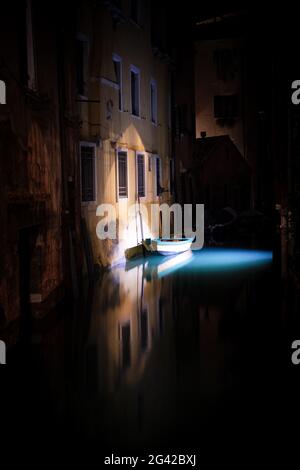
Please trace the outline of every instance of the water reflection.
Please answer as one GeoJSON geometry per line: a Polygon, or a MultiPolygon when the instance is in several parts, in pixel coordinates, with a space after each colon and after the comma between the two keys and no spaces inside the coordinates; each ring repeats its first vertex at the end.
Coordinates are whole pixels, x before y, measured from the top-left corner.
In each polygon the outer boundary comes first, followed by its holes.
{"type": "Polygon", "coordinates": [[[257,295],[270,268],[273,253],[256,251],[211,249],[195,253],[189,252],[174,258],[155,257],[138,260],[105,273],[96,287],[83,368],[85,378],[80,405],[84,434],[90,437],[100,436],[107,444],[132,446],[174,444],[186,437],[196,437],[194,430],[198,421],[213,424],[217,409],[225,413],[229,405],[241,392],[241,352],[251,330],[251,309],[264,310],[266,304],[257,295]]]}
{"type": "Polygon", "coordinates": [[[88,456],[92,450],[106,455],[110,452],[131,455],[149,450],[156,454],[169,448],[174,453],[197,450],[201,455],[208,450],[209,458],[218,453],[215,449],[238,449],[248,440],[252,447],[253,429],[256,436],[284,435],[289,424],[289,417],[297,415],[299,391],[298,369],[290,365],[290,345],[296,331],[288,330],[283,320],[281,283],[275,274],[271,252],[250,250],[221,250],[216,248],[173,258],[152,258],[141,259],[107,272],[86,292],[85,302],[61,307],[61,312],[51,316],[51,322],[43,331],[35,332],[31,349],[7,360],[11,367],[4,368],[11,377],[5,382],[3,403],[15,403],[14,407],[6,407],[8,418],[5,428],[11,442],[36,442],[38,447],[50,443],[51,447],[70,444],[70,452],[89,446],[88,456]]]}

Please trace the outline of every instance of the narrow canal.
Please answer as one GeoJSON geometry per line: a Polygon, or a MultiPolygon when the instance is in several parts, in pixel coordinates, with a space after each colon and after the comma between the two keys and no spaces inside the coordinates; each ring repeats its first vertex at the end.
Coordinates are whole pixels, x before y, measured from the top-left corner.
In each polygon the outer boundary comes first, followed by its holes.
{"type": "Polygon", "coordinates": [[[196,449],[204,452],[211,445],[244,443],[264,432],[276,432],[276,424],[285,414],[291,392],[284,365],[286,359],[285,342],[282,330],[282,313],[279,290],[274,276],[274,262],[271,251],[250,249],[208,248],[196,253],[189,252],[175,257],[156,257],[134,260],[103,274],[92,288],[86,291],[84,304],[78,303],[72,307],[64,306],[64,315],[58,315],[56,322],[33,334],[31,347],[16,360],[18,375],[10,369],[10,382],[12,387],[6,389],[10,400],[15,402],[15,408],[7,411],[20,421],[19,426],[6,429],[13,439],[32,439],[47,442],[46,436],[51,435],[51,443],[94,443],[101,452],[117,452],[169,449],[196,449]]]}

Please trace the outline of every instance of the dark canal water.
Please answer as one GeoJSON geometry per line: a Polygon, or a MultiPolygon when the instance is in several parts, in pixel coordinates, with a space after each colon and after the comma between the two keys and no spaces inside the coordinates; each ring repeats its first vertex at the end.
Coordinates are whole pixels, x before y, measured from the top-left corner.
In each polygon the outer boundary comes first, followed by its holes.
{"type": "Polygon", "coordinates": [[[112,452],[130,455],[134,452],[158,451],[165,450],[206,453],[212,458],[220,452],[232,453],[237,447],[253,454],[261,446],[266,449],[268,439],[272,436],[272,446],[289,431],[291,416],[296,416],[294,405],[298,403],[296,381],[289,364],[288,339],[284,326],[281,285],[276,276],[272,251],[212,248],[171,258],[157,257],[136,260],[103,274],[95,284],[86,289],[84,302],[63,306],[53,322],[33,334],[30,346],[20,348],[10,355],[11,366],[6,368],[5,400],[7,413],[6,438],[11,444],[24,443],[45,448],[48,456],[59,448],[72,450],[72,456],[86,448],[100,455],[112,452]]]}

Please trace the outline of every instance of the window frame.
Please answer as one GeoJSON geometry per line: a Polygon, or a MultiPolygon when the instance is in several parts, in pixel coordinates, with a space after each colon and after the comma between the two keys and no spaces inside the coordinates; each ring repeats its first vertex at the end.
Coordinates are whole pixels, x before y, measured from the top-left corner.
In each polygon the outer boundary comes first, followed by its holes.
{"type": "Polygon", "coordinates": [[[134,65],[130,65],[130,98],[131,116],[138,119],[141,119],[141,76],[140,69],[134,65]],[[134,114],[133,112],[133,108],[132,103],[133,105],[132,96],[132,73],[138,76],[138,88],[137,86],[138,92],[138,114],[134,114]]]}
{"type": "Polygon", "coordinates": [[[121,201],[128,200],[129,198],[129,174],[128,155],[128,149],[126,148],[118,148],[116,151],[116,200],[118,201],[123,200],[121,201]],[[120,196],[119,193],[119,153],[125,153],[126,155],[126,168],[127,172],[126,176],[127,182],[127,195],[125,196],[120,196]]]}
{"type": "Polygon", "coordinates": [[[161,188],[162,186],[162,160],[160,156],[158,155],[154,155],[154,164],[155,162],[154,169],[154,197],[158,199],[159,198],[161,193],[158,193],[158,187],[157,182],[158,184],[157,177],[157,159],[159,162],[159,169],[160,175],[160,179],[159,183],[161,188]]]}
{"type": "Polygon", "coordinates": [[[87,141],[80,141],[80,195],[81,205],[84,206],[94,205],[97,201],[97,150],[97,146],[95,142],[87,141]],[[93,200],[87,201],[83,201],[82,198],[82,163],[81,148],[83,147],[93,147],[94,149],[93,167],[94,175],[94,196],[93,200]]]}
{"type": "Polygon", "coordinates": [[[147,180],[146,161],[146,156],[145,152],[137,151],[136,154],[136,193],[140,200],[146,200],[147,198],[147,180]],[[139,196],[138,191],[138,174],[139,176],[138,167],[138,157],[141,156],[143,157],[144,167],[144,172],[143,170],[144,176],[144,194],[143,196],[139,196]]]}
{"type": "Polygon", "coordinates": [[[123,75],[122,58],[117,54],[113,53],[112,57],[113,63],[116,62],[120,64],[120,82],[118,85],[118,89],[119,97],[118,95],[119,100],[118,107],[119,111],[122,112],[124,108],[123,105],[123,75]]]}
{"type": "Polygon", "coordinates": [[[158,100],[157,81],[152,78],[151,77],[150,84],[150,119],[151,123],[155,126],[157,126],[158,122],[158,100]],[[153,113],[152,102],[152,88],[153,86],[155,91],[154,108],[154,121],[152,118],[153,113]]]}

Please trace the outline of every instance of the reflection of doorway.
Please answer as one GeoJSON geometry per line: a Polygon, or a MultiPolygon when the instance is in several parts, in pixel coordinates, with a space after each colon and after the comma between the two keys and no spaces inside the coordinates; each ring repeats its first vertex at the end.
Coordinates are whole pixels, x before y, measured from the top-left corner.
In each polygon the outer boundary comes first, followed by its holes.
{"type": "Polygon", "coordinates": [[[22,340],[28,340],[31,332],[31,324],[30,301],[30,235],[30,231],[27,227],[19,231],[18,247],[19,263],[19,289],[20,311],[20,336],[22,340]]]}

